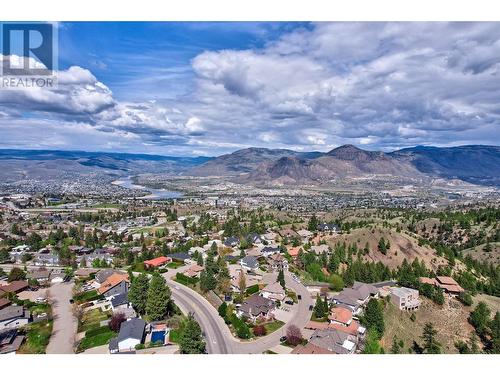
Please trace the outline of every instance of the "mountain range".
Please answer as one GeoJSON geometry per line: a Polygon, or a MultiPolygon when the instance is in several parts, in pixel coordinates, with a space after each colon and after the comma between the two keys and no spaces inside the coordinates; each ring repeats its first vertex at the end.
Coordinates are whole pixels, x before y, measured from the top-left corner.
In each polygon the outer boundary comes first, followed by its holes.
{"type": "Polygon", "coordinates": [[[97,152],[41,150],[0,150],[0,164],[1,176],[4,181],[18,180],[24,178],[57,177],[58,173],[70,172],[74,174],[103,173],[114,175],[127,175],[145,173],[157,173],[201,177],[218,176],[242,183],[273,185],[319,184],[344,178],[370,177],[374,175],[391,178],[426,179],[434,178],[457,179],[477,184],[500,186],[500,147],[476,145],[452,147],[437,147],[419,146],[386,153],[378,151],[367,151],[351,145],[344,145],[327,152],[301,152],[285,149],[247,148],[217,157],[183,157],[137,154],[97,152]]]}
{"type": "Polygon", "coordinates": [[[233,176],[244,182],[256,182],[266,184],[310,184],[326,182],[333,179],[352,177],[365,177],[371,175],[385,175],[394,177],[427,179],[432,178],[458,179],[473,183],[487,185],[500,185],[500,147],[475,145],[443,148],[437,147],[418,146],[387,153],[376,151],[366,151],[352,145],[344,145],[325,153],[317,152],[302,153],[289,150],[273,150],[258,148],[249,148],[215,158],[193,168],[187,173],[197,176],[233,176]]]}

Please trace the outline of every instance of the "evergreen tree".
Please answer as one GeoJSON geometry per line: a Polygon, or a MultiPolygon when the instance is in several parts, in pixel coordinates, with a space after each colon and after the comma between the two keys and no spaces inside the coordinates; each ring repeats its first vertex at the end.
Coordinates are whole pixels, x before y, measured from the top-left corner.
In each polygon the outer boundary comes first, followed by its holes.
{"type": "Polygon", "coordinates": [[[283,269],[280,269],[277,278],[277,280],[284,289],[285,289],[285,280],[284,273],[283,269]]]}
{"type": "Polygon", "coordinates": [[[423,346],[425,353],[430,354],[441,354],[441,347],[440,343],[436,340],[437,330],[435,330],[433,324],[430,322],[425,324],[421,338],[423,339],[423,346]]]}
{"type": "Polygon", "coordinates": [[[326,309],[325,311],[325,306],[323,301],[322,300],[318,294],[316,301],[313,311],[315,318],[320,319],[324,317],[327,313],[326,309]]]}
{"type": "Polygon", "coordinates": [[[201,329],[198,323],[194,318],[192,314],[189,314],[184,330],[180,338],[179,342],[180,350],[182,354],[201,354],[205,353],[206,344],[203,338],[201,329]]]}
{"type": "Polygon", "coordinates": [[[158,320],[163,319],[167,315],[170,302],[171,292],[168,286],[167,287],[166,280],[158,273],[154,273],[149,286],[146,306],[146,310],[148,317],[152,320],[158,320]]]}
{"type": "Polygon", "coordinates": [[[399,354],[401,353],[401,349],[399,343],[398,344],[397,339],[395,335],[393,338],[391,349],[391,354],[399,354]]]}
{"type": "Polygon", "coordinates": [[[140,275],[132,279],[130,289],[128,295],[128,299],[136,311],[139,315],[143,315],[146,311],[146,305],[148,297],[149,283],[148,277],[145,273],[141,273],[140,275]]]}
{"type": "Polygon", "coordinates": [[[381,338],[385,330],[385,326],[383,312],[382,308],[378,300],[374,299],[370,299],[367,305],[364,313],[362,317],[362,322],[366,327],[367,329],[371,330],[377,334],[379,339],[381,338]]]}

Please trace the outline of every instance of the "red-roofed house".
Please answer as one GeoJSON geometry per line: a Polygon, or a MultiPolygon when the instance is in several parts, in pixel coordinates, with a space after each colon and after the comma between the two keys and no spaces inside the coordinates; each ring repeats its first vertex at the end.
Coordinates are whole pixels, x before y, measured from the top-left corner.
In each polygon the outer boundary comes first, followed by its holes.
{"type": "Polygon", "coordinates": [[[172,262],[172,259],[168,257],[163,256],[152,259],[144,261],[144,264],[146,268],[154,268],[159,267],[168,263],[172,262]]]}

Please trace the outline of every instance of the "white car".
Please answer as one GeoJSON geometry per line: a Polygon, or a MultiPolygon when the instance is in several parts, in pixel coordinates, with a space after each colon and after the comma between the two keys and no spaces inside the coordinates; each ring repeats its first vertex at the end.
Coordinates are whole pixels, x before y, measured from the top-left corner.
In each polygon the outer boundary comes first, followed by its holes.
{"type": "Polygon", "coordinates": [[[37,297],[35,300],[36,303],[43,303],[47,302],[47,299],[42,297],[37,297]]]}

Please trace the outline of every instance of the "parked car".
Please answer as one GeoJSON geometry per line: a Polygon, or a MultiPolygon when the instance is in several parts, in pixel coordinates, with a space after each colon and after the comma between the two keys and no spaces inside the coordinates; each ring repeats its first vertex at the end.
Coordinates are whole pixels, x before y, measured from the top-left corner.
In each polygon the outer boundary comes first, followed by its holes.
{"type": "Polygon", "coordinates": [[[73,304],[74,302],[73,298],[72,300],[71,298],[69,301],[70,304],[73,304]]]}
{"type": "Polygon", "coordinates": [[[301,300],[302,298],[302,296],[300,294],[297,296],[298,300],[301,300]]]}
{"type": "Polygon", "coordinates": [[[35,300],[36,303],[46,303],[47,301],[47,299],[42,297],[37,297],[35,300]]]}
{"type": "Polygon", "coordinates": [[[293,305],[293,301],[291,300],[287,300],[286,299],[285,304],[292,305],[293,305]]]}
{"type": "Polygon", "coordinates": [[[309,311],[312,311],[313,309],[313,305],[310,305],[309,307],[309,311]]]}
{"type": "Polygon", "coordinates": [[[287,341],[287,337],[286,336],[282,336],[280,339],[280,342],[284,342],[287,341]]]}

